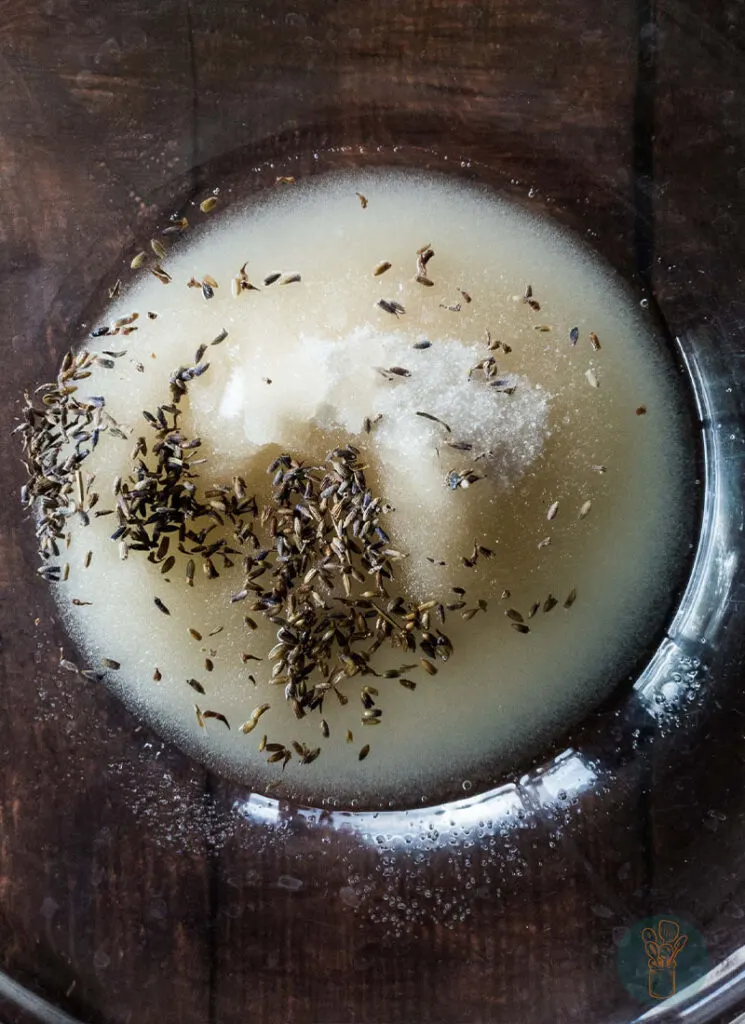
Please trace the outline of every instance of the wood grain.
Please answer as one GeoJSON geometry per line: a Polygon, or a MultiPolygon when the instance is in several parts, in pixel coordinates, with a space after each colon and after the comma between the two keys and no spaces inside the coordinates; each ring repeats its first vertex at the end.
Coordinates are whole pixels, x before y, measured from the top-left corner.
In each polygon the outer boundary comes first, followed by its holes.
{"type": "MultiPolygon", "coordinates": [[[[523,788],[524,816],[502,831],[475,816],[467,833],[433,817],[442,842],[412,821],[409,839],[387,840],[384,819],[363,838],[341,820],[308,820],[286,805],[268,823],[241,811],[250,795],[225,779],[214,778],[144,728],[103,689],[81,685],[57,669],[58,647],[70,647],[35,570],[32,530],[11,500],[0,505],[0,956],[6,973],[76,1018],[94,1024],[199,1024],[237,1021],[396,1024],[414,1021],[553,1024],[628,1020],[635,1011],[614,970],[614,938],[635,919],[673,907],[696,918],[719,956],[743,941],[743,797],[740,787],[719,784],[744,753],[730,689],[726,712],[699,712],[708,745],[665,743],[650,756],[617,757],[611,784],[590,788],[553,815],[539,812],[523,788]],[[717,863],[711,878],[699,866],[717,863]]],[[[0,293],[5,355],[0,436],[12,430],[22,388],[48,378],[105,274],[137,233],[227,161],[240,168],[274,155],[312,173],[315,147],[350,146],[335,161],[377,159],[375,145],[413,147],[422,163],[467,158],[537,187],[536,200],[572,224],[586,199],[604,251],[625,273],[635,272],[635,120],[641,7],[617,0],[412,0],[359,4],[240,2],[16,0],[2,8],[0,118],[0,293]]],[[[677,250],[691,224],[700,242],[696,302],[713,300],[698,278],[717,273],[718,287],[734,302],[734,271],[723,270],[715,233],[677,217],[693,210],[742,256],[742,216],[721,198],[743,182],[743,75],[732,64],[738,40],[717,22],[727,4],[664,2],[655,17],[654,109],[660,118],[652,191],[656,256],[677,250]],[[700,207],[700,172],[715,158],[734,179],[717,181],[700,207]],[[677,130],[687,117],[710,128],[692,152],[677,130]],[[723,128],[719,104],[733,90],[723,128]]],[[[10,495],[21,485],[22,473],[13,444],[0,445],[0,474],[10,495]]],[[[657,270],[659,293],[674,303],[689,293],[683,279],[657,270]]],[[[34,1019],[7,999],[1,1013],[8,1023],[34,1019]]]]}

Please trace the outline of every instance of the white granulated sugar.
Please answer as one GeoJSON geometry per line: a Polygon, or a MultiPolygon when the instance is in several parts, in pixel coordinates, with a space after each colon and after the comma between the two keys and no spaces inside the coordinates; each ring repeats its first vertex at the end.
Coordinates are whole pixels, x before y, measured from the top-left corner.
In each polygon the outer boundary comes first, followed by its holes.
{"type": "Polygon", "coordinates": [[[259,450],[266,445],[293,446],[308,424],[328,433],[359,434],[363,409],[373,418],[382,417],[373,426],[371,457],[381,491],[396,507],[413,494],[420,503],[426,502],[430,518],[446,520],[451,496],[442,481],[448,472],[465,464],[471,456],[449,446],[448,441],[467,442],[479,457],[477,472],[502,489],[512,487],[540,453],[548,428],[548,398],[542,388],[513,372],[494,377],[515,390],[510,394],[494,390],[482,374],[468,372],[485,357],[483,345],[469,345],[445,337],[425,351],[412,348],[418,334],[404,328],[399,334],[385,333],[368,322],[338,340],[326,340],[311,335],[301,336],[292,357],[291,372],[284,367],[286,356],[273,353],[271,344],[255,347],[254,358],[268,376],[281,379],[280,394],[239,357],[227,378],[218,408],[233,430],[242,427],[244,435],[234,442],[243,450],[259,450]],[[385,375],[379,371],[401,365],[411,376],[385,375]],[[451,429],[418,415],[420,411],[436,417],[451,429]]]}
{"type": "Polygon", "coordinates": [[[468,368],[483,355],[476,349],[467,350],[457,342],[440,342],[432,357],[415,370],[410,381],[398,383],[381,397],[376,407],[385,417],[378,428],[377,442],[393,458],[397,451],[405,461],[410,461],[408,446],[416,450],[417,464],[422,464],[426,452],[430,462],[433,446],[440,450],[438,481],[443,467],[462,460],[447,444],[448,440],[467,441],[476,455],[482,455],[478,471],[487,474],[497,484],[506,487],[513,485],[541,452],[547,427],[548,402],[545,393],[515,373],[502,378],[516,391],[511,395],[494,391],[483,379],[472,383],[467,376],[468,368]],[[449,426],[449,433],[437,423],[415,416],[416,411],[428,412],[449,426]]]}

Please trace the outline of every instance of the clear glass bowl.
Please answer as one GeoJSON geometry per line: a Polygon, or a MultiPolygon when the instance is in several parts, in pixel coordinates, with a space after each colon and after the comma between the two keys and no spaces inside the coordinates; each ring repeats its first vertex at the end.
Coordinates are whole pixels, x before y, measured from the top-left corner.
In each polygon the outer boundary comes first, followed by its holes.
{"type": "Polygon", "coordinates": [[[48,378],[106,278],[136,238],[209,184],[249,193],[284,173],[304,175],[353,164],[425,166],[484,181],[579,232],[628,278],[659,317],[690,386],[701,459],[701,527],[691,573],[655,650],[639,652],[639,672],[580,725],[489,791],[406,813],[302,808],[267,799],[206,771],[138,723],[105,689],[79,685],[58,669],[58,649],[66,640],[49,594],[37,577],[33,534],[15,499],[23,474],[12,442],[0,451],[7,496],[0,513],[0,664],[4,713],[0,803],[0,1008],[6,1021],[205,1021],[505,1022],[730,1021],[745,1004],[745,845],[743,643],[743,268],[745,264],[745,75],[742,50],[745,8],[734,0],[571,0],[340,4],[255,2],[16,0],[1,30],[4,230],[0,301],[4,314],[3,437],[14,427],[23,388],[48,378]],[[698,956],[694,985],[680,964],[680,991],[670,999],[643,999],[649,965],[626,954],[646,918],[682,921],[698,956]]]}

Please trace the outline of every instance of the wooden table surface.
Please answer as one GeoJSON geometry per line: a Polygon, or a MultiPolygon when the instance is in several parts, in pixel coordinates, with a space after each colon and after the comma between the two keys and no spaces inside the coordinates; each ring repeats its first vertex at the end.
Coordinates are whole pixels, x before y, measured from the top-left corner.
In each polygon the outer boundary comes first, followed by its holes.
{"type": "MultiPolygon", "coordinates": [[[[77,682],[57,669],[58,647],[67,641],[36,570],[32,531],[15,501],[22,474],[11,433],[23,387],[48,379],[100,281],[131,242],[174,197],[196,193],[210,161],[299,157],[300,172],[314,169],[313,151],[333,144],[434,147],[444,154],[472,156],[553,196],[558,215],[587,199],[620,266],[636,272],[683,325],[718,301],[731,331],[742,330],[738,272],[745,264],[742,193],[745,183],[745,77],[742,70],[745,6],[735,0],[379,0],[375,1],[5,0],[0,19],[0,304],[4,369],[0,418],[0,476],[8,494],[0,513],[0,958],[5,973],[74,1018],[94,1024],[211,1024],[475,1022],[526,1024],[631,1020],[638,1009],[619,982],[613,956],[623,929],[649,914],[678,911],[699,926],[715,962],[745,938],[744,697],[734,688],[695,709],[679,735],[655,737],[644,755],[618,758],[618,769],[551,814],[533,803],[503,829],[473,814],[437,817],[438,841],[412,821],[409,839],[388,840],[385,819],[360,835],[349,821],[309,820],[289,805],[267,809],[234,783],[210,775],[137,722],[106,690],[77,682]],[[697,274],[676,272],[678,257],[694,257],[697,274]]],[[[11,1024],[34,1020],[0,983],[0,1019],[11,1024]]],[[[510,790],[519,805],[541,789],[510,790]]]]}

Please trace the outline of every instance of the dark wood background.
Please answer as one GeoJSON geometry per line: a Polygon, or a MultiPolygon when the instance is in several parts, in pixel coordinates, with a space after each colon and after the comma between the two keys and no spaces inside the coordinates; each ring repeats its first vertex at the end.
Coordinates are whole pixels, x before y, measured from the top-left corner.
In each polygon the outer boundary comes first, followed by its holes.
{"type": "MultiPolygon", "coordinates": [[[[737,649],[723,662],[715,698],[692,709],[678,735],[657,738],[643,754],[620,761],[613,775],[553,816],[531,811],[505,835],[454,835],[446,845],[369,842],[328,822],[309,823],[285,805],[274,822],[264,823],[238,813],[248,793],[205,772],[142,727],[105,691],[81,685],[55,667],[62,634],[46,591],[36,578],[31,532],[15,501],[22,474],[10,435],[23,386],[47,379],[101,276],[155,214],[174,180],[184,190],[199,188],[201,166],[235,150],[303,154],[300,167],[312,167],[309,141],[421,145],[474,157],[550,192],[565,211],[591,198],[607,244],[659,301],[674,328],[709,322],[729,334],[733,385],[742,379],[745,153],[744,4],[739,0],[378,0],[374,1],[1,0],[0,9],[0,292],[2,375],[0,474],[8,497],[0,506],[0,958],[5,974],[75,1018],[94,1024],[209,1023],[475,1022],[537,1024],[631,1020],[637,1011],[614,970],[615,944],[623,928],[648,914],[676,911],[698,924],[716,961],[745,939],[745,824],[742,671],[737,649]]],[[[1,983],[0,1012],[7,1024],[35,1019],[1,983]]],[[[728,621],[734,631],[745,602],[737,580],[728,621]]]]}

